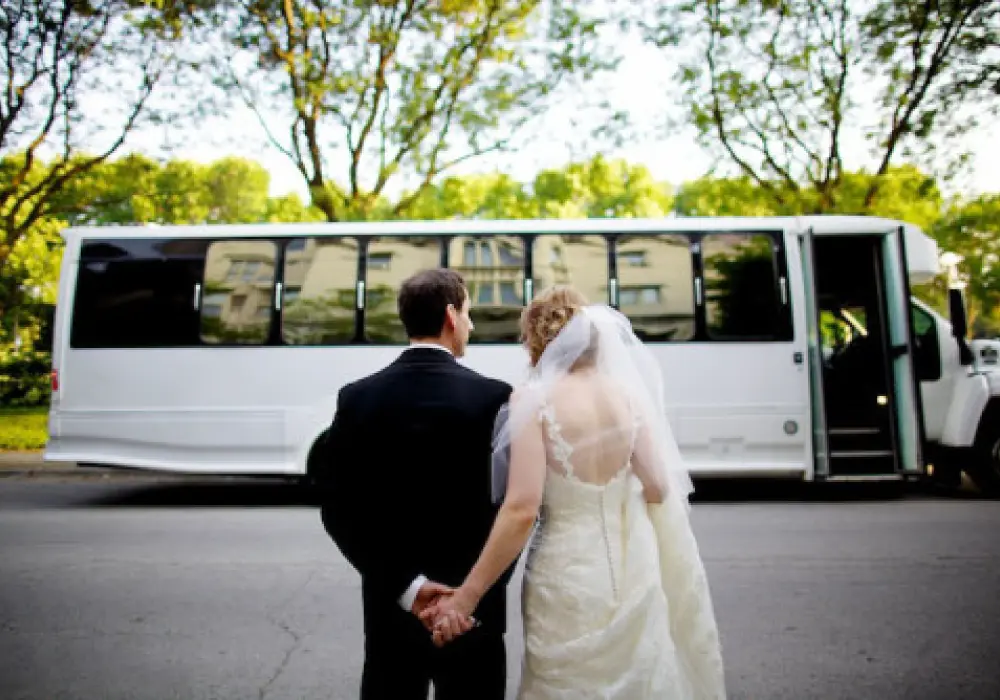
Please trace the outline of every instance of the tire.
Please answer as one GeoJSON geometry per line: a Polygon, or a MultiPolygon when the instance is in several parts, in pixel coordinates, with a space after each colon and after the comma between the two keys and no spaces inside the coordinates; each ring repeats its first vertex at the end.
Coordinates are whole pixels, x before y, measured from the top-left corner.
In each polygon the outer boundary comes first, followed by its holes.
{"type": "Polygon", "coordinates": [[[299,484],[303,490],[307,499],[314,505],[318,504],[319,489],[318,474],[320,452],[327,434],[325,431],[319,435],[311,448],[307,458],[306,469],[306,474],[300,477],[299,484]]]}
{"type": "Polygon", "coordinates": [[[967,472],[970,478],[983,494],[992,497],[1000,496],[1000,405],[991,404],[984,414],[976,439],[973,451],[972,461],[967,472]]]}

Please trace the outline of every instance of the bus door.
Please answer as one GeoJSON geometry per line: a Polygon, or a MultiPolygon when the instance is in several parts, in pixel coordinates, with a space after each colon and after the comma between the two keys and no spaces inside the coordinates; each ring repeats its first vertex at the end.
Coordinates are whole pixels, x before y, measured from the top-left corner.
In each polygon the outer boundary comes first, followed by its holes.
{"type": "Polygon", "coordinates": [[[803,234],[803,268],[807,299],[810,378],[813,413],[813,447],[817,479],[896,479],[900,473],[919,469],[919,413],[916,409],[908,327],[909,306],[898,242],[893,234],[815,236],[811,230],[803,234]]]}

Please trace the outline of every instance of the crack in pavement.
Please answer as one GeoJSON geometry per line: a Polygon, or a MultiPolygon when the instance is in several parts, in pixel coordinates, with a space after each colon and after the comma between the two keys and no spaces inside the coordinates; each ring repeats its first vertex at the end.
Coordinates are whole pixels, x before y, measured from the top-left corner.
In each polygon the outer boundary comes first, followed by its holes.
{"type": "Polygon", "coordinates": [[[275,616],[283,610],[303,592],[318,571],[318,566],[310,571],[303,583],[287,598],[266,615],[266,619],[282,631],[291,637],[292,643],[270,678],[261,686],[258,692],[258,700],[263,700],[271,688],[288,666],[293,656],[300,647],[305,635],[297,632],[284,620],[276,619],[275,616]]]}

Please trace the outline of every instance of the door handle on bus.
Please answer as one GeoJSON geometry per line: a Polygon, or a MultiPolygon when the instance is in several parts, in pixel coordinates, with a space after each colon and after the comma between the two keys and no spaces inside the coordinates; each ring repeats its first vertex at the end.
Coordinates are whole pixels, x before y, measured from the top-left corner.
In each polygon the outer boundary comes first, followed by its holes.
{"type": "Polygon", "coordinates": [[[200,310],[201,283],[195,283],[194,287],[193,304],[193,308],[196,312],[200,310]]]}

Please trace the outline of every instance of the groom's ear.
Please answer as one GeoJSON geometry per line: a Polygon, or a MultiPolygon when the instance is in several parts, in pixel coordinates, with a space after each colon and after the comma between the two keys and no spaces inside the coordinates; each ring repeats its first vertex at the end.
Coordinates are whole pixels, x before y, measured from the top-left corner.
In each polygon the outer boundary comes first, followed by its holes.
{"type": "Polygon", "coordinates": [[[449,303],[446,307],[446,312],[444,322],[444,327],[442,330],[448,329],[449,330],[454,330],[457,324],[458,312],[453,305],[449,303]]]}

